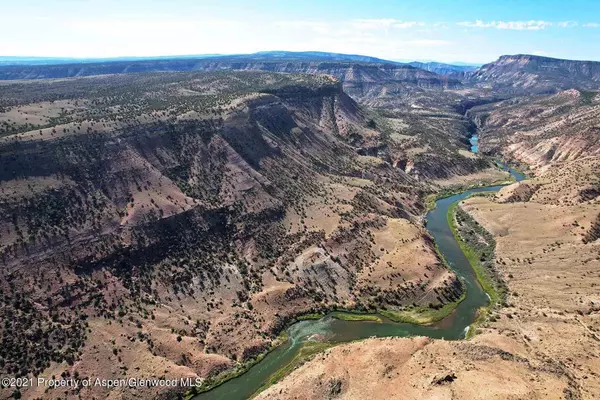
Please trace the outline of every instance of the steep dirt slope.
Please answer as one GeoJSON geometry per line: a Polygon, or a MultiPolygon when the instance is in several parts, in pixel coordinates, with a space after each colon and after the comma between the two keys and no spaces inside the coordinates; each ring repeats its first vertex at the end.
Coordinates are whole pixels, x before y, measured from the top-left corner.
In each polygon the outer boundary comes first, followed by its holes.
{"type": "Polygon", "coordinates": [[[568,378],[557,363],[547,360],[541,362],[525,358],[526,350],[521,344],[495,342],[493,348],[485,343],[465,342],[452,342],[419,337],[412,338],[368,339],[364,341],[338,346],[326,351],[299,368],[284,380],[258,395],[256,399],[296,399],[300,400],[317,399],[388,399],[392,398],[411,399],[453,399],[457,398],[480,399],[498,399],[563,398],[563,391],[568,389],[568,378]]]}

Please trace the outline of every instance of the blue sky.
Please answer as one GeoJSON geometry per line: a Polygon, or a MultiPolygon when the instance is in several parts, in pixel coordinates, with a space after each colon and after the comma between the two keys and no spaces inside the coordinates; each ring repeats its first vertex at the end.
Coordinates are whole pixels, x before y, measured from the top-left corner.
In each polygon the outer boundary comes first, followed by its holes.
{"type": "Polygon", "coordinates": [[[489,62],[504,54],[528,53],[562,58],[600,60],[600,0],[494,0],[413,0],[409,1],[375,0],[362,1],[354,0],[252,1],[168,0],[0,0],[2,19],[0,26],[0,56],[106,57],[173,55],[214,53],[247,53],[265,50],[286,50],[297,51],[314,50],[367,55],[396,60],[434,60],[448,62],[459,61],[477,63],[489,62]]]}

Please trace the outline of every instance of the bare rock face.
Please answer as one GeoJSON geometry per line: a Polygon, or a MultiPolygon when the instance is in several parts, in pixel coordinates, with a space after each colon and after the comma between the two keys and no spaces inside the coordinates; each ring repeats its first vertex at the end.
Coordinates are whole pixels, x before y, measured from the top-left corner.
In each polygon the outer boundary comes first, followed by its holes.
{"type": "Polygon", "coordinates": [[[499,199],[499,202],[509,203],[512,202],[525,202],[530,200],[540,186],[539,184],[535,184],[527,183],[520,182],[520,183],[504,188],[500,191],[496,197],[499,199]]]}
{"type": "Polygon", "coordinates": [[[596,218],[591,224],[583,239],[584,243],[591,243],[597,241],[600,237],[600,213],[599,213],[596,218]]]}

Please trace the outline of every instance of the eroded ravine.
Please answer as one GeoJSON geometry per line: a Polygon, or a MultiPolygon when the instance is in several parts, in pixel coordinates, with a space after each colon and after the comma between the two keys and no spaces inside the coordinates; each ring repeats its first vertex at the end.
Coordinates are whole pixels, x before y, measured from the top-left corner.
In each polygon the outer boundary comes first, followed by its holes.
{"type": "MultiPolygon", "coordinates": [[[[197,395],[193,399],[230,400],[243,400],[251,397],[279,370],[292,362],[304,344],[317,340],[335,344],[374,337],[395,337],[424,336],[454,340],[464,338],[466,330],[473,322],[478,308],[488,305],[488,297],[481,287],[471,266],[454,237],[447,220],[448,209],[452,204],[465,198],[474,193],[485,192],[495,192],[503,186],[495,186],[471,189],[449,197],[437,200],[435,208],[428,212],[426,227],[434,238],[439,250],[455,273],[462,278],[466,286],[467,293],[465,298],[450,315],[437,323],[425,326],[394,322],[381,316],[382,323],[367,321],[347,321],[334,318],[330,315],[317,320],[308,320],[295,323],[287,329],[288,337],[287,341],[273,350],[245,373],[224,383],[209,391],[197,395]]],[[[508,170],[517,181],[525,179],[523,175],[509,168],[508,170]]]]}

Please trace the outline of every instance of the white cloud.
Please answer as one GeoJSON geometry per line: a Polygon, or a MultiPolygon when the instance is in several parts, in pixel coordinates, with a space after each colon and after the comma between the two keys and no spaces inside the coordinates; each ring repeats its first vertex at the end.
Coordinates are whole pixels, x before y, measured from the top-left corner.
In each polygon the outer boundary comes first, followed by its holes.
{"type": "Polygon", "coordinates": [[[98,18],[87,18],[85,19],[69,19],[64,21],[62,25],[74,31],[81,30],[92,31],[110,36],[129,36],[142,37],[150,32],[159,36],[161,31],[173,32],[182,34],[187,33],[204,32],[213,30],[224,31],[231,30],[242,31],[248,28],[248,24],[242,21],[219,19],[194,20],[190,19],[127,19],[123,18],[109,20],[98,18]]]}
{"type": "Polygon", "coordinates": [[[600,23],[586,23],[582,25],[584,26],[582,27],[591,28],[598,28],[600,27],[600,23]]]}
{"type": "Polygon", "coordinates": [[[409,21],[405,21],[401,22],[398,22],[391,25],[395,28],[403,29],[415,27],[424,27],[426,24],[423,22],[409,21]]]}
{"type": "Polygon", "coordinates": [[[508,30],[541,30],[553,25],[552,22],[544,21],[540,20],[520,21],[497,21],[485,22],[481,20],[477,20],[473,22],[468,21],[462,22],[458,22],[457,25],[466,27],[471,28],[492,28],[508,30]]]}
{"type": "Polygon", "coordinates": [[[404,29],[420,27],[424,27],[428,24],[418,21],[405,21],[389,18],[391,19],[358,19],[350,21],[350,25],[355,29],[360,30],[388,30],[391,28],[404,29]]]}
{"type": "Polygon", "coordinates": [[[281,27],[285,28],[300,29],[309,29],[317,33],[322,34],[326,34],[330,33],[331,29],[331,25],[325,22],[309,21],[282,21],[280,22],[276,22],[275,25],[281,27]]]}
{"type": "Polygon", "coordinates": [[[438,46],[444,46],[453,44],[453,42],[445,40],[437,39],[419,39],[415,40],[412,40],[404,42],[409,45],[418,46],[429,46],[433,47],[438,46]]]}
{"type": "Polygon", "coordinates": [[[425,22],[411,21],[404,21],[393,19],[356,19],[332,24],[326,22],[312,21],[284,21],[274,22],[275,26],[285,29],[309,30],[321,34],[342,36],[355,35],[372,35],[376,31],[385,31],[387,34],[391,28],[398,29],[421,28],[427,26],[425,22]]]}
{"type": "Polygon", "coordinates": [[[358,19],[351,22],[352,27],[358,30],[369,30],[384,29],[388,29],[397,22],[395,19],[358,19]]]}
{"type": "Polygon", "coordinates": [[[579,26],[577,25],[579,24],[575,21],[566,21],[562,22],[558,22],[557,26],[565,28],[570,28],[579,26]]]}

